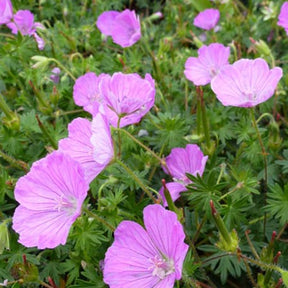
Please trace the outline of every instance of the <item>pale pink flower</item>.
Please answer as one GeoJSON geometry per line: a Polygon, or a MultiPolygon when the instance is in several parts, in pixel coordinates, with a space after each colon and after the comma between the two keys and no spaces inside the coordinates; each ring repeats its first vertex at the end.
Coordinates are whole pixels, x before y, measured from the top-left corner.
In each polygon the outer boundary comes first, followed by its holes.
{"type": "Polygon", "coordinates": [[[114,27],[115,23],[114,23],[116,16],[117,16],[121,13],[117,11],[106,11],[99,15],[99,16],[96,23],[97,28],[101,31],[101,33],[107,36],[112,36],[112,34],[114,27]]]}
{"type": "Polygon", "coordinates": [[[35,28],[44,29],[44,27],[41,23],[37,22],[34,22],[34,15],[28,10],[20,10],[15,14],[14,15],[12,21],[6,24],[11,30],[12,34],[17,34],[19,31],[22,35],[26,35],[33,36],[37,43],[38,47],[39,50],[43,50],[45,46],[45,42],[37,33],[35,28]]]}
{"type": "Polygon", "coordinates": [[[89,188],[88,184],[84,178],[84,173],[80,164],[69,156],[65,154],[55,151],[44,158],[34,163],[29,173],[18,180],[15,189],[15,198],[20,204],[16,209],[13,218],[13,229],[20,235],[19,242],[27,247],[32,247],[36,246],[40,249],[53,248],[61,244],[65,245],[71,225],[81,213],[81,207],[89,188]]]}
{"type": "Polygon", "coordinates": [[[70,155],[74,159],[78,161],[83,166],[86,181],[90,183],[98,174],[102,172],[112,159],[114,155],[113,145],[111,135],[110,128],[106,119],[102,114],[98,113],[93,119],[92,123],[88,120],[84,118],[76,118],[69,124],[68,129],[69,133],[68,137],[59,141],[59,151],[70,155]]]}
{"type": "Polygon", "coordinates": [[[193,23],[195,27],[201,28],[205,30],[210,30],[214,28],[217,24],[220,18],[220,14],[219,10],[212,8],[208,9],[207,9],[201,12],[194,18],[194,22],[193,23]]]}
{"type": "MultiPolygon", "coordinates": [[[[196,144],[189,144],[184,148],[173,148],[170,154],[165,158],[165,162],[168,169],[163,166],[163,170],[168,174],[173,177],[174,182],[167,183],[166,186],[170,193],[171,197],[173,201],[177,200],[180,196],[180,192],[186,191],[186,185],[187,185],[193,182],[185,175],[188,173],[194,176],[202,176],[204,171],[208,156],[204,156],[203,152],[200,149],[196,144]]],[[[164,206],[168,206],[164,195],[164,191],[163,187],[159,192],[162,197],[164,206]]]]}
{"type": "Polygon", "coordinates": [[[220,102],[225,106],[252,107],[264,102],[273,96],[278,83],[282,76],[282,68],[276,67],[270,70],[267,63],[264,59],[258,58],[254,60],[248,59],[242,59],[237,61],[231,65],[227,65],[221,69],[217,76],[212,79],[211,84],[211,88],[220,102]]]}
{"type": "Polygon", "coordinates": [[[288,3],[287,1],[283,3],[281,7],[280,13],[278,17],[278,21],[277,24],[285,29],[287,36],[288,34],[288,3]]]}
{"type": "Polygon", "coordinates": [[[104,107],[107,118],[112,126],[118,127],[118,122],[120,123],[119,127],[123,127],[132,124],[138,123],[145,114],[153,107],[155,99],[155,84],[150,74],[146,74],[144,80],[137,74],[124,74],[120,72],[112,74],[112,77],[103,77],[100,83],[100,93],[103,97],[104,107]]]}
{"type": "Polygon", "coordinates": [[[141,29],[139,17],[135,15],[137,14],[133,11],[127,9],[121,12],[113,11],[107,11],[102,13],[98,18],[96,24],[101,33],[107,36],[112,36],[113,42],[119,45],[124,48],[129,47],[136,43],[141,37],[141,29]]]}
{"type": "Polygon", "coordinates": [[[185,64],[185,69],[184,73],[187,79],[191,81],[196,85],[205,85],[211,82],[212,78],[216,76],[221,68],[225,65],[229,64],[228,59],[230,55],[230,48],[218,43],[213,43],[208,46],[204,45],[198,50],[198,57],[189,57],[185,64]]]}
{"type": "Polygon", "coordinates": [[[10,22],[13,17],[13,8],[10,0],[0,0],[0,25],[2,24],[6,24],[10,22]]]}
{"type": "Polygon", "coordinates": [[[7,24],[7,26],[13,31],[10,31],[14,34],[17,34],[19,30],[22,35],[33,35],[36,31],[35,27],[34,26],[34,15],[28,10],[19,10],[13,17],[13,21],[7,24]]]}
{"type": "Polygon", "coordinates": [[[143,212],[144,218],[144,222],[146,230],[140,225],[132,221],[122,221],[114,233],[114,242],[106,253],[104,263],[104,281],[111,288],[134,288],[136,287],[173,288],[175,280],[181,279],[182,269],[183,263],[189,247],[184,243],[185,235],[183,228],[175,213],[167,210],[160,205],[154,204],[146,207],[143,212]]]}
{"type": "Polygon", "coordinates": [[[84,110],[88,112],[94,116],[98,113],[100,106],[103,102],[103,98],[100,92],[99,88],[99,84],[101,79],[106,76],[111,77],[106,74],[101,74],[98,76],[93,72],[89,72],[79,77],[75,82],[73,89],[73,97],[74,101],[78,106],[82,106],[84,110]]]}

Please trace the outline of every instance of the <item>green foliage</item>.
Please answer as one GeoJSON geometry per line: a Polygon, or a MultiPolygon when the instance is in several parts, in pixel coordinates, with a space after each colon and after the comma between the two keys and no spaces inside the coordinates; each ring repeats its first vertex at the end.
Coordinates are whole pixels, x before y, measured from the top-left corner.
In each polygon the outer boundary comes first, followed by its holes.
{"type": "Polygon", "coordinates": [[[288,185],[286,184],[283,190],[279,184],[275,184],[272,188],[271,186],[269,191],[267,197],[268,195],[266,210],[270,213],[277,219],[279,219],[281,225],[284,225],[288,220],[288,185]]]}
{"type": "Polygon", "coordinates": [[[267,286],[276,287],[280,272],[284,283],[287,287],[288,248],[286,244],[288,215],[288,145],[287,50],[288,39],[284,29],[276,24],[282,1],[231,1],[185,0],[157,1],[147,0],[79,1],[57,0],[50,1],[12,0],[14,11],[27,9],[33,12],[36,21],[44,25],[46,29],[37,29],[37,33],[44,39],[46,44],[44,50],[39,50],[34,38],[27,35],[13,35],[5,25],[1,25],[0,64],[0,92],[8,108],[9,116],[1,107],[0,148],[0,283],[7,279],[12,283],[8,287],[43,287],[39,281],[48,282],[48,276],[55,282],[57,287],[83,288],[88,287],[104,287],[101,262],[114,239],[113,230],[124,219],[142,224],[143,209],[154,201],[159,201],[158,194],[163,177],[169,181],[175,181],[163,171],[160,159],[150,153],[149,148],[160,157],[166,157],[174,147],[184,147],[188,144],[197,144],[208,158],[203,176],[186,174],[191,182],[175,203],[183,216],[181,220],[186,234],[185,241],[190,247],[183,266],[182,277],[176,287],[234,287],[267,286]],[[41,251],[35,248],[26,248],[18,242],[18,236],[13,229],[13,214],[18,204],[14,197],[14,188],[19,178],[28,172],[32,164],[57,148],[59,140],[68,136],[67,126],[76,117],[91,119],[91,115],[75,104],[73,97],[74,80],[88,72],[112,74],[116,72],[137,73],[142,76],[149,72],[155,80],[156,98],[154,107],[140,122],[123,128],[149,149],[144,148],[123,132],[112,130],[116,156],[130,169],[130,173],[121,164],[113,162],[92,182],[80,217],[74,222],[65,245],[41,251]],[[208,150],[194,85],[184,77],[183,71],[188,57],[197,57],[199,46],[219,42],[230,48],[230,64],[241,58],[263,57],[271,67],[280,66],[283,70],[283,77],[273,98],[255,107],[254,111],[263,145],[259,143],[259,137],[251,120],[251,109],[224,106],[218,101],[209,85],[203,87],[203,104],[206,108],[211,146],[208,150]],[[111,36],[105,39],[94,23],[102,12],[110,10],[120,11],[133,8],[140,17],[142,38],[132,46],[123,49],[112,41],[111,36]],[[210,7],[220,9],[219,30],[204,31],[194,26],[193,21],[198,12],[210,7]],[[241,250],[229,249],[228,245],[218,245],[222,240],[212,219],[211,199],[227,230],[236,237],[241,250]],[[262,257],[270,244],[272,231],[278,231],[273,250],[268,257],[262,257]],[[55,66],[61,69],[59,84],[50,79],[51,71],[55,66]],[[162,18],[152,20],[149,16],[158,11],[164,13],[162,18]],[[282,255],[274,264],[275,251],[281,251],[282,255]],[[276,265],[274,269],[267,270],[267,264],[276,265]],[[267,274],[273,270],[272,277],[267,280],[267,274]],[[153,195],[150,199],[147,195],[147,190],[153,195]],[[267,155],[267,172],[264,166],[267,155]],[[261,256],[259,260],[255,252],[261,256]]]}

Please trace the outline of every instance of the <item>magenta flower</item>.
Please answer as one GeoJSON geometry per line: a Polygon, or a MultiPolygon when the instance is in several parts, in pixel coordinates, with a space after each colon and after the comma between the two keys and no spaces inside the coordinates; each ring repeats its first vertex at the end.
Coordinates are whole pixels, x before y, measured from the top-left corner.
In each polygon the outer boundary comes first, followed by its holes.
{"type": "Polygon", "coordinates": [[[220,16],[220,14],[219,10],[212,8],[208,9],[207,9],[201,12],[194,18],[194,22],[193,23],[195,27],[201,28],[205,30],[210,30],[214,28],[217,24],[219,20],[220,16]]]}
{"type": "Polygon", "coordinates": [[[93,119],[92,124],[89,120],[82,118],[76,118],[69,124],[68,128],[69,134],[68,138],[63,139],[59,141],[59,150],[62,152],[67,154],[80,163],[84,170],[86,182],[90,183],[98,174],[102,172],[112,159],[114,155],[113,145],[111,135],[110,129],[108,122],[102,114],[98,113],[93,119]]]}
{"type": "Polygon", "coordinates": [[[278,17],[278,21],[277,24],[285,29],[287,36],[288,34],[288,2],[284,2],[282,6],[281,7],[280,13],[278,17]]]}
{"type": "Polygon", "coordinates": [[[13,17],[13,8],[10,0],[0,0],[0,25],[2,24],[6,24],[10,22],[13,17]]]}
{"type": "Polygon", "coordinates": [[[101,31],[101,33],[107,36],[112,36],[113,29],[115,24],[115,18],[121,13],[117,11],[106,11],[99,15],[99,16],[96,23],[97,28],[101,31]]]}
{"type": "Polygon", "coordinates": [[[84,173],[79,163],[71,158],[67,155],[55,151],[51,154],[40,160],[34,163],[29,173],[18,180],[15,189],[15,199],[21,204],[16,209],[13,218],[13,229],[20,234],[19,242],[27,247],[32,247],[36,246],[40,249],[53,248],[61,244],[65,245],[70,228],[73,223],[80,214],[82,204],[87,194],[89,187],[84,178],[84,173]]]}
{"type": "Polygon", "coordinates": [[[22,35],[33,35],[36,31],[35,27],[34,26],[34,15],[28,10],[19,10],[15,15],[14,13],[13,22],[8,23],[7,26],[13,31],[10,31],[14,34],[17,34],[19,30],[20,31],[22,35]]]}
{"type": "Polygon", "coordinates": [[[276,67],[270,70],[265,60],[260,58],[254,60],[246,59],[237,60],[233,65],[227,65],[221,69],[217,76],[212,79],[211,84],[211,88],[220,102],[225,106],[252,107],[257,105],[269,99],[274,93],[278,83],[282,76],[282,68],[276,67]]]}
{"type": "Polygon", "coordinates": [[[104,263],[104,282],[112,288],[116,288],[120,287],[125,288],[143,287],[166,288],[173,288],[175,280],[181,279],[182,267],[184,260],[188,250],[188,246],[184,242],[185,236],[182,225],[177,219],[177,215],[173,212],[166,210],[160,205],[154,204],[146,207],[143,213],[146,230],[140,225],[132,221],[123,221],[117,228],[114,234],[115,241],[106,253],[104,263]]]}
{"type": "Polygon", "coordinates": [[[94,72],[89,72],[79,77],[76,81],[73,88],[73,97],[75,102],[78,106],[82,106],[84,110],[88,112],[94,116],[98,113],[100,106],[103,102],[103,98],[99,90],[99,86],[100,80],[104,77],[110,75],[104,74],[100,74],[98,77],[94,72]]]}
{"type": "Polygon", "coordinates": [[[205,85],[211,82],[212,78],[216,76],[220,69],[225,65],[229,64],[228,59],[230,55],[230,48],[218,43],[213,43],[208,46],[204,45],[198,51],[198,57],[189,57],[185,64],[185,69],[184,73],[187,79],[191,81],[196,85],[205,85]]]}
{"type": "MultiPolygon", "coordinates": [[[[188,173],[194,176],[201,175],[203,174],[208,157],[203,154],[199,147],[195,144],[189,144],[184,148],[173,148],[170,154],[165,158],[166,165],[168,169],[162,167],[166,174],[170,174],[173,178],[174,182],[167,183],[166,185],[171,195],[173,201],[177,200],[180,196],[180,192],[186,191],[186,185],[187,185],[193,182],[185,175],[188,173]]],[[[163,187],[159,192],[162,197],[164,206],[168,206],[164,195],[163,187]]]]}
{"type": "Polygon", "coordinates": [[[41,23],[37,22],[34,22],[34,15],[28,10],[18,10],[16,14],[15,13],[11,22],[7,23],[7,27],[8,27],[12,30],[10,31],[14,34],[18,34],[18,30],[22,35],[26,35],[33,36],[35,39],[37,43],[39,50],[43,50],[45,45],[45,43],[43,39],[36,33],[36,28],[44,29],[44,27],[41,23]]]}
{"type": "Polygon", "coordinates": [[[112,74],[112,77],[103,77],[100,83],[100,93],[103,95],[105,112],[110,123],[113,127],[118,127],[118,121],[120,121],[119,127],[123,127],[132,124],[138,123],[145,114],[151,109],[154,104],[155,98],[155,84],[150,74],[146,74],[144,80],[137,74],[124,74],[120,72],[112,74]]]}
{"type": "Polygon", "coordinates": [[[127,9],[122,12],[112,11],[107,11],[102,13],[98,18],[96,24],[101,33],[107,36],[112,36],[113,42],[119,45],[124,48],[129,47],[136,43],[141,37],[141,29],[139,17],[135,15],[137,14],[133,11],[127,9]]]}

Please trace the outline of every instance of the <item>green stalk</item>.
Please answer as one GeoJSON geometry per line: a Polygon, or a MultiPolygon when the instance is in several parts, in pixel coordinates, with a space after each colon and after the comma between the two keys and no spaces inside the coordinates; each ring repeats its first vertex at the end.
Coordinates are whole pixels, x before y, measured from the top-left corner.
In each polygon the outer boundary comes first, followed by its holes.
{"type": "MultiPolygon", "coordinates": [[[[254,127],[255,128],[258,139],[263,157],[264,167],[264,205],[266,205],[267,201],[267,196],[268,178],[268,171],[267,154],[263,143],[259,129],[255,118],[255,111],[253,107],[250,110],[252,124],[254,127]]],[[[264,212],[264,231],[263,233],[265,238],[266,225],[266,222],[267,216],[266,212],[264,212]]]]}
{"type": "Polygon", "coordinates": [[[203,96],[203,91],[201,86],[197,86],[196,88],[196,92],[199,100],[200,102],[201,111],[203,130],[208,151],[210,152],[211,145],[210,138],[210,132],[207,117],[206,113],[206,109],[203,96]]]}
{"type": "Polygon", "coordinates": [[[210,204],[213,218],[217,227],[219,231],[226,243],[230,246],[232,243],[232,241],[229,233],[221,217],[217,211],[214,206],[214,204],[212,200],[210,200],[210,204]]]}
{"type": "Polygon", "coordinates": [[[47,140],[49,140],[50,143],[55,150],[59,149],[58,148],[58,146],[56,142],[52,137],[47,129],[43,124],[40,119],[38,115],[36,115],[36,117],[39,127],[44,135],[46,136],[47,140]]]}
{"type": "Polygon", "coordinates": [[[112,231],[115,231],[115,228],[105,220],[96,214],[92,212],[87,208],[82,208],[82,211],[86,213],[89,216],[93,218],[97,221],[101,223],[112,231]]]}
{"type": "Polygon", "coordinates": [[[132,170],[121,161],[119,159],[115,159],[115,163],[118,163],[134,180],[142,189],[149,197],[154,203],[157,203],[157,201],[153,196],[150,191],[146,188],[142,181],[136,176],[132,170]]]}

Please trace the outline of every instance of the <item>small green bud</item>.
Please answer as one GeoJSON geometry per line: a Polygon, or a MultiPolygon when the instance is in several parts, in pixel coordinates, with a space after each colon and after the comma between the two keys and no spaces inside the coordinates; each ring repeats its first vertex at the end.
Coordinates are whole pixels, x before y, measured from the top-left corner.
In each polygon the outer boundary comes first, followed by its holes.
{"type": "Polygon", "coordinates": [[[36,56],[31,57],[32,60],[35,61],[35,64],[32,65],[32,68],[38,69],[42,69],[44,70],[47,66],[49,64],[50,60],[48,57],[36,55],[36,56]]]}
{"type": "Polygon", "coordinates": [[[10,250],[9,234],[7,226],[7,221],[5,221],[0,224],[0,254],[2,254],[5,248],[6,249],[10,250]]]}

